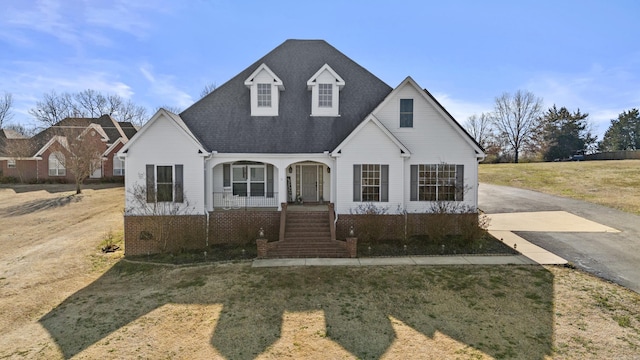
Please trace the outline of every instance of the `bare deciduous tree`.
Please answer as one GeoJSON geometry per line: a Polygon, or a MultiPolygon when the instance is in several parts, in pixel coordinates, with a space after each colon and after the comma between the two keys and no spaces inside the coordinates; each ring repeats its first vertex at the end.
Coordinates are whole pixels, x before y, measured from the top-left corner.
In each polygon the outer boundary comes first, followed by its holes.
{"type": "Polygon", "coordinates": [[[542,99],[537,97],[533,93],[519,90],[513,95],[506,93],[495,99],[495,109],[492,115],[492,122],[496,128],[499,137],[505,139],[514,152],[514,162],[518,164],[520,151],[536,137],[538,131],[540,131],[539,122],[542,110],[542,99]]]}
{"type": "Polygon", "coordinates": [[[176,183],[174,191],[182,191],[182,202],[161,202],[152,194],[147,194],[147,190],[145,184],[136,184],[127,190],[128,207],[125,210],[125,216],[139,216],[142,221],[143,232],[139,234],[140,240],[153,241],[162,253],[169,251],[173,247],[183,248],[193,237],[199,238],[207,235],[201,233],[198,228],[186,228],[180,225],[179,217],[182,215],[189,215],[193,213],[195,209],[190,203],[183,189],[176,183]]]}
{"type": "Polygon", "coordinates": [[[166,110],[175,114],[178,114],[183,111],[180,107],[167,105],[162,105],[164,106],[158,106],[155,110],[155,112],[160,111],[158,110],[162,109],[166,110]]]}
{"type": "Polygon", "coordinates": [[[200,94],[200,98],[202,98],[204,97],[215,90],[217,88],[217,84],[215,83],[207,83],[203,88],[200,94]]]}
{"type": "Polygon", "coordinates": [[[36,106],[28,111],[29,113],[46,127],[51,126],[68,117],[87,117],[96,118],[106,114],[111,116],[120,121],[126,121],[131,122],[136,125],[141,125],[146,121],[147,113],[144,107],[136,105],[130,100],[126,100],[118,95],[114,94],[105,95],[93,89],[89,89],[76,93],[63,93],[59,94],[53,91],[44,94],[42,101],[36,102],[36,106]]]}
{"type": "Polygon", "coordinates": [[[489,114],[481,113],[480,117],[474,114],[467,118],[465,125],[466,129],[469,133],[476,141],[479,144],[485,149],[492,132],[491,125],[491,119],[489,114]]]}
{"type": "Polygon", "coordinates": [[[11,109],[13,102],[12,93],[5,92],[3,97],[0,100],[0,129],[2,129],[6,122],[10,120],[13,116],[11,109]]]}
{"type": "Polygon", "coordinates": [[[58,160],[66,170],[73,174],[76,186],[76,195],[82,192],[81,185],[95,170],[101,167],[102,155],[105,149],[105,144],[101,139],[101,135],[91,127],[82,128],[80,127],[56,127],[56,133],[58,138],[58,142],[52,146],[52,150],[58,152],[63,155],[57,158],[58,160]]]}

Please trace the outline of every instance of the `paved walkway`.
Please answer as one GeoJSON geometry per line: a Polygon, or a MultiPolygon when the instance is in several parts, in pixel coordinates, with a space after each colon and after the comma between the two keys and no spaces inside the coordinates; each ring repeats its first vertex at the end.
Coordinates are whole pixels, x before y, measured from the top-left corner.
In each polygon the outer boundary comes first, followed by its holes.
{"type": "Polygon", "coordinates": [[[521,255],[489,256],[471,256],[421,256],[399,257],[359,258],[350,259],[340,258],[318,258],[296,259],[262,259],[253,261],[252,267],[276,267],[299,266],[377,266],[400,265],[487,265],[510,264],[537,264],[525,256],[521,255]]]}

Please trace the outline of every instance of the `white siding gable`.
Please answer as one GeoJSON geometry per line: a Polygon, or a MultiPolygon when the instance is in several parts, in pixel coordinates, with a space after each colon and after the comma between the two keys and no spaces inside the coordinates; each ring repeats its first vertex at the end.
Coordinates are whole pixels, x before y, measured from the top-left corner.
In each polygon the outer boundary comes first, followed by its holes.
{"type": "Polygon", "coordinates": [[[368,121],[363,127],[358,129],[348,141],[340,147],[340,154],[336,154],[337,179],[336,194],[336,212],[344,214],[353,211],[365,202],[353,202],[353,165],[366,164],[389,165],[389,202],[377,202],[372,204],[385,209],[392,213],[403,203],[403,167],[404,159],[398,146],[374,121],[368,121]]]}
{"type": "Polygon", "coordinates": [[[373,112],[376,117],[399,141],[409,149],[411,156],[406,162],[403,174],[406,180],[404,188],[404,201],[408,211],[426,211],[428,206],[426,202],[409,201],[409,188],[410,164],[440,164],[444,163],[460,165],[464,165],[464,184],[467,191],[464,196],[464,203],[472,207],[477,207],[477,165],[478,157],[482,156],[481,151],[439,106],[421,89],[409,77],[373,112]],[[413,99],[413,128],[400,127],[400,99],[413,99]]]}
{"type": "Polygon", "coordinates": [[[187,213],[198,214],[204,213],[205,209],[204,200],[204,154],[202,149],[187,132],[166,114],[157,114],[127,145],[119,154],[126,158],[125,165],[125,180],[127,192],[125,208],[136,214],[135,203],[132,198],[131,190],[138,188],[146,188],[146,165],[165,166],[183,165],[183,174],[185,209],[187,213]]]}

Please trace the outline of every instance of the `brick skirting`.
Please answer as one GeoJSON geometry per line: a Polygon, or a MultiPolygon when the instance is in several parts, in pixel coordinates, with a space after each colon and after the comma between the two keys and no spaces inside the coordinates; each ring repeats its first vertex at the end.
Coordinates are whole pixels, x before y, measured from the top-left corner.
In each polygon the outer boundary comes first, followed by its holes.
{"type": "Polygon", "coordinates": [[[178,216],[124,216],[125,242],[125,256],[152,254],[157,253],[171,253],[189,249],[198,249],[206,247],[206,215],[182,215],[178,216]]]}
{"type": "MultiPolygon", "coordinates": [[[[264,231],[265,238],[272,242],[279,239],[280,211],[245,211],[218,211],[210,213],[208,224],[206,215],[153,216],[125,216],[125,255],[140,255],[177,252],[192,249],[205,249],[208,245],[221,244],[254,244],[261,227],[264,231]]],[[[426,235],[433,236],[437,233],[458,234],[478,224],[478,214],[426,214],[376,215],[347,214],[339,215],[336,227],[336,239],[349,239],[349,230],[352,225],[356,236],[360,241],[368,242],[379,240],[396,239],[401,240],[416,235],[426,235]]],[[[355,249],[349,249],[350,256],[355,253],[355,249]]]]}

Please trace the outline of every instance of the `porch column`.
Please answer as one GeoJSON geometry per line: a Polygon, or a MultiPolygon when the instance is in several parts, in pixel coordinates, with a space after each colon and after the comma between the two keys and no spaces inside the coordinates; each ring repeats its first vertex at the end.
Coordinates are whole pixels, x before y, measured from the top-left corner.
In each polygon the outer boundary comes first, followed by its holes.
{"type": "Polygon", "coordinates": [[[276,166],[278,173],[278,199],[279,197],[278,206],[278,211],[282,210],[281,205],[283,203],[288,203],[287,192],[287,178],[288,174],[287,169],[287,164],[281,163],[276,166]]]}

